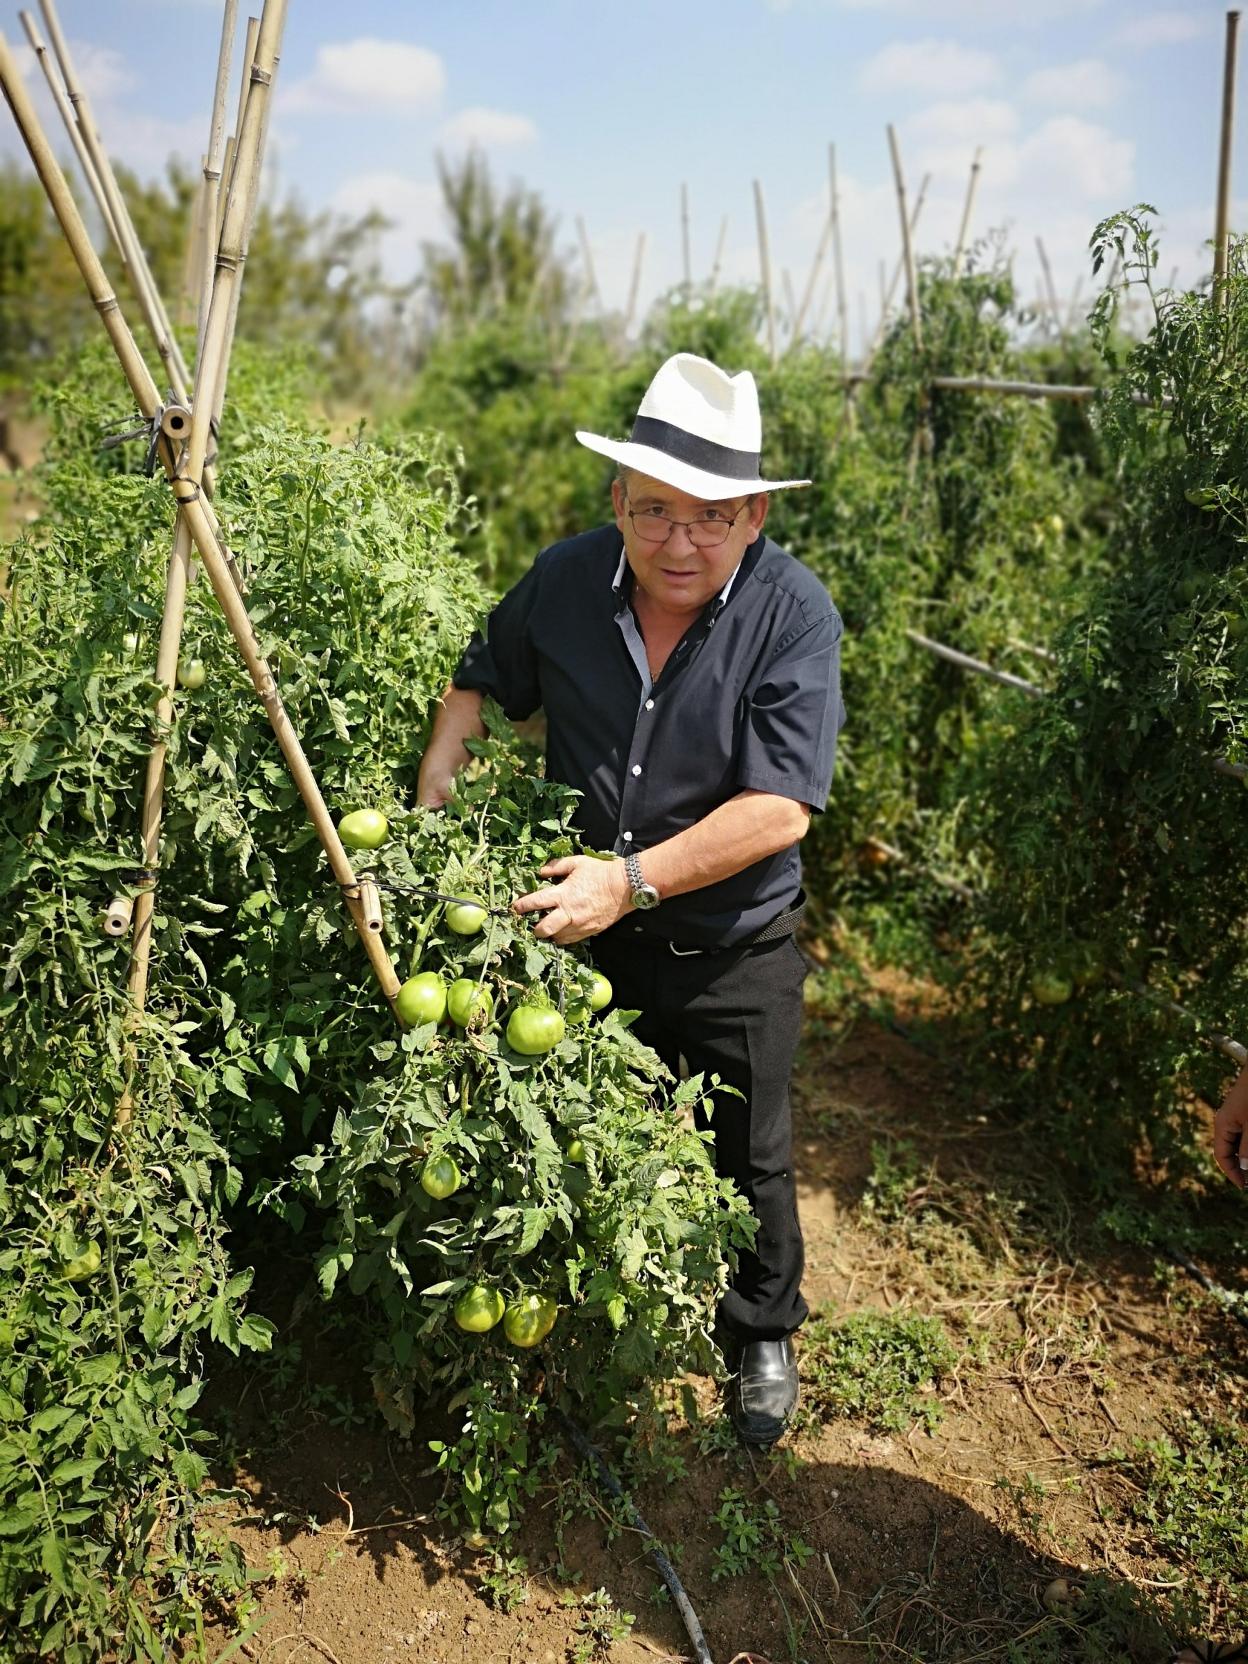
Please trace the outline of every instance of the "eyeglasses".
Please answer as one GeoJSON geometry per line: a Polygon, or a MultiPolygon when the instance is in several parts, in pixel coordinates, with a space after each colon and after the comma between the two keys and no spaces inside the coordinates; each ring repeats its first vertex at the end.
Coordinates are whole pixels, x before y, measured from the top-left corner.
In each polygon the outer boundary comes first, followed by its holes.
{"type": "Polygon", "coordinates": [[[690,521],[680,521],[656,512],[626,510],[635,533],[642,541],[658,545],[667,541],[678,526],[686,529],[694,546],[700,548],[714,548],[722,545],[739,517],[750,505],[753,499],[749,498],[730,518],[722,510],[709,509],[690,521]]]}

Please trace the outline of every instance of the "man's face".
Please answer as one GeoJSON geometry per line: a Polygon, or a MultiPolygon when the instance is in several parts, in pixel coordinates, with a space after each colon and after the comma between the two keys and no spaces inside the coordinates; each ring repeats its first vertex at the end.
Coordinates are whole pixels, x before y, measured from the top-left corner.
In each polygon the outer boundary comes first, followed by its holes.
{"type": "Polygon", "coordinates": [[[769,499],[765,493],[718,500],[697,499],[663,482],[629,471],[627,488],[618,480],[613,483],[613,502],[627,557],[638,588],[661,609],[675,614],[696,613],[721,590],[764,525],[769,499]],[[724,542],[715,547],[699,547],[693,542],[687,525],[675,525],[665,541],[657,542],[641,536],[629,514],[654,514],[680,523],[707,518],[732,522],[724,542]]]}

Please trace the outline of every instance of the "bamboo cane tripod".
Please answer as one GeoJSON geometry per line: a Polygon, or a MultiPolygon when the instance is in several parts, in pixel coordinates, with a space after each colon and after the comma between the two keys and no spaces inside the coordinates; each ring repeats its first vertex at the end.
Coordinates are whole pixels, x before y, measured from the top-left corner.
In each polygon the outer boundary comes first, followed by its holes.
{"type": "MultiPolygon", "coordinates": [[[[256,637],[245,604],[230,573],[228,553],[205,495],[204,461],[208,436],[208,413],[202,403],[197,429],[192,413],[190,434],[183,433],[186,411],[170,411],[159,428],[155,452],[169,482],[189,538],[200,557],[327,858],[333,878],[340,887],[378,983],[392,1007],[400,984],[378,933],[370,927],[359,894],[359,884],[256,637]]],[[[27,149],[143,417],[158,422],[163,407],[157,387],[128,326],[35,111],[6,39],[0,34],[0,83],[27,149]]],[[[205,358],[197,370],[200,386],[209,386],[208,366],[215,378],[223,359],[224,329],[237,279],[246,208],[238,190],[227,206],[205,339],[205,358]]],[[[285,0],[268,0],[252,74],[252,85],[269,87],[285,12],[285,0]]],[[[240,179],[256,174],[262,122],[261,99],[249,99],[253,112],[245,118],[235,154],[246,161],[240,179]]]]}

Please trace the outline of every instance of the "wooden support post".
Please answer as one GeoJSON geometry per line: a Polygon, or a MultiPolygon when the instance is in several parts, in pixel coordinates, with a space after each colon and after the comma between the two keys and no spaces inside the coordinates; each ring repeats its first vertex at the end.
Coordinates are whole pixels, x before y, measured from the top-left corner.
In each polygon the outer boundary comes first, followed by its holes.
{"type": "Polygon", "coordinates": [[[636,315],[647,236],[644,230],[638,235],[626,309],[621,330],[622,339],[627,337],[636,315]]]}
{"type": "MultiPolygon", "coordinates": [[[[170,440],[161,437],[156,452],[190,528],[190,532],[296,784],[326,854],[333,880],[344,890],[357,884],[350,862],[283,703],[274,676],[262,654],[244,604],[230,576],[225,551],[199,482],[180,466],[181,456],[170,440]]],[[[33,107],[6,40],[0,34],[0,84],[29,152],[144,419],[153,420],[160,406],[160,395],[129,329],[33,107]]],[[[400,984],[377,934],[367,929],[357,904],[348,904],[384,997],[393,1004],[400,984]]],[[[284,7],[284,0],[271,0],[279,26],[284,7]]],[[[217,309],[220,283],[214,286],[213,314],[217,309]]],[[[211,315],[206,346],[210,344],[215,326],[211,315]]],[[[262,58],[262,74],[271,78],[271,70],[262,58]]],[[[250,135],[253,160],[256,134],[250,135]]]]}
{"type": "Polygon", "coordinates": [[[1239,10],[1229,10],[1226,15],[1222,101],[1214,242],[1213,297],[1215,306],[1222,307],[1225,303],[1225,284],[1228,266],[1230,205],[1232,182],[1232,161],[1238,30],[1240,15],[1239,10]]]}
{"type": "Polygon", "coordinates": [[[118,234],[126,268],[144,318],[151,333],[175,398],[184,403],[188,400],[189,374],[129,215],[95,123],[90,101],[77,79],[53,0],[39,0],[44,22],[65,83],[69,102],[74,110],[83,141],[107,201],[111,220],[118,234]]]}
{"type": "Polygon", "coordinates": [[[688,188],[686,183],[681,183],[681,213],[683,281],[686,299],[690,293],[692,286],[692,273],[689,204],[688,188]]]}
{"type": "Polygon", "coordinates": [[[203,162],[203,209],[196,269],[198,299],[196,364],[201,353],[212,283],[217,243],[217,208],[222,178],[226,100],[237,19],[238,0],[225,0],[209,137],[209,146],[203,162]]]}
{"type": "Polygon", "coordinates": [[[969,179],[953,262],[953,274],[956,278],[961,275],[978,182],[981,169],[982,147],[977,147],[972,161],[969,179]]]}
{"type": "Polygon", "coordinates": [[[793,320],[791,336],[789,343],[790,349],[798,343],[813,297],[817,281],[831,236],[832,223],[830,213],[823,223],[819,242],[817,246],[800,305],[793,320]]]}
{"type": "Polygon", "coordinates": [[[923,343],[917,273],[910,219],[907,209],[906,189],[899,146],[894,126],[890,123],[887,128],[900,218],[903,257],[905,262],[908,306],[916,351],[922,352],[923,343]]]}
{"type": "Polygon", "coordinates": [[[68,133],[88,192],[94,200],[106,233],[116,249],[124,265],[122,246],[104,191],[89,154],[62,82],[31,14],[23,9],[19,16],[30,45],[43,72],[51,95],[68,133]]]}
{"type": "Polygon", "coordinates": [[[829,144],[829,172],[831,215],[831,235],[833,251],[839,333],[839,351],[842,367],[848,364],[849,348],[848,302],[845,286],[840,205],[835,144],[829,144]]]}
{"type": "Polygon", "coordinates": [[[1059,340],[1064,347],[1068,344],[1064,321],[1050,264],[1045,246],[1041,237],[1037,234],[1035,243],[1043,280],[1048,312],[1051,318],[1059,340]]]}
{"type": "Polygon", "coordinates": [[[721,219],[714,260],[709,283],[709,294],[714,295],[719,279],[725,250],[728,222],[728,218],[725,214],[721,219]]]}
{"type": "Polygon", "coordinates": [[[756,179],[753,183],[761,280],[763,291],[770,362],[774,368],[777,360],[775,313],[772,284],[772,275],[767,230],[764,198],[761,182],[756,179]]]}
{"type": "Polygon", "coordinates": [[[584,218],[578,214],[576,221],[585,271],[587,294],[602,311],[602,299],[597,279],[591,247],[584,218]]]}

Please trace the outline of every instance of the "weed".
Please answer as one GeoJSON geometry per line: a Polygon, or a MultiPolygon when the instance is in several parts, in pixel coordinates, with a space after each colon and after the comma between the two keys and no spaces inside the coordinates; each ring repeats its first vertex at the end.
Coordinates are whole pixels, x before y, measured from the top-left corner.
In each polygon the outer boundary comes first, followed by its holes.
{"type": "Polygon", "coordinates": [[[605,1589],[599,1588],[587,1595],[581,1596],[569,1591],[562,1597],[566,1605],[580,1607],[580,1615],[576,1627],[576,1638],[569,1643],[568,1664],[595,1664],[608,1658],[613,1644],[628,1639],[635,1621],[635,1615],[618,1609],[605,1589]]]}
{"type": "Polygon", "coordinates": [[[711,1522],[719,1528],[724,1540],[716,1550],[711,1574],[713,1580],[757,1573],[773,1580],[786,1565],[799,1570],[812,1557],[814,1550],[798,1537],[789,1535],[782,1525],[779,1507],[772,1499],[756,1504],[735,1488],[727,1487],[720,1493],[720,1506],[711,1516],[711,1522]]]}
{"type": "Polygon", "coordinates": [[[942,1407],[930,1389],[957,1364],[958,1355],[940,1319],[866,1310],[837,1321],[822,1315],[807,1327],[802,1355],[805,1386],[804,1419],[808,1425],[835,1416],[850,1416],[879,1431],[903,1431],[917,1421],[930,1433],[941,1419],[942,1407]]]}
{"type": "Polygon", "coordinates": [[[1248,1624],[1248,1595],[1244,1591],[1243,1572],[1248,1560],[1248,1517],[1243,1504],[1248,1491],[1248,1454],[1241,1431],[1220,1422],[1205,1422],[1189,1415],[1165,1437],[1142,1444],[1144,1493],[1133,1509],[1137,1519],[1147,1525],[1152,1542],[1173,1555],[1187,1573],[1199,1579],[1212,1606],[1232,1625],[1248,1624]]]}
{"type": "Polygon", "coordinates": [[[997,1476],[994,1482],[994,1489],[1002,1492],[1012,1505],[1018,1525],[1033,1537],[1040,1537],[1046,1530],[1042,1506],[1049,1496],[1049,1487],[1030,1473],[1026,1473],[1021,1481],[1014,1481],[1004,1476],[997,1476]]]}
{"type": "Polygon", "coordinates": [[[497,1611],[508,1614],[528,1600],[527,1559],[522,1555],[506,1555],[495,1549],[489,1565],[479,1576],[480,1587],[489,1604],[497,1611]]]}
{"type": "Polygon", "coordinates": [[[922,1182],[923,1164],[917,1148],[907,1140],[872,1143],[872,1167],[867,1179],[861,1207],[864,1214],[881,1223],[897,1223],[906,1217],[912,1195],[922,1182]]]}

